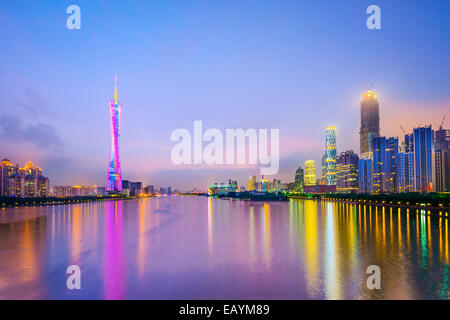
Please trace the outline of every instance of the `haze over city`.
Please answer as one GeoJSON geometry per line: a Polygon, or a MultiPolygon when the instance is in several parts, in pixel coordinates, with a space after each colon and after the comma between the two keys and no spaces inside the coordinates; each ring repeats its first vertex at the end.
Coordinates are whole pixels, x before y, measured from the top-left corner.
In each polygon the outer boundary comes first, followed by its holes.
{"type": "Polygon", "coordinates": [[[106,2],[78,1],[83,13],[82,29],[75,31],[66,30],[64,13],[67,3],[13,2],[0,4],[0,17],[9,27],[0,29],[0,35],[8,45],[0,52],[0,154],[24,165],[29,160],[44,168],[53,185],[105,185],[110,144],[108,101],[113,98],[114,73],[118,75],[118,96],[123,106],[120,143],[123,178],[183,189],[204,188],[209,184],[233,178],[245,183],[250,175],[258,174],[258,167],[214,166],[175,166],[170,159],[170,133],[177,128],[192,130],[194,120],[202,120],[205,128],[256,128],[280,128],[280,169],[277,179],[293,182],[295,169],[309,159],[320,163],[325,144],[325,126],[336,126],[337,152],[352,149],[359,153],[360,99],[371,83],[380,103],[381,134],[389,136],[402,136],[400,125],[409,132],[414,126],[440,123],[445,112],[450,110],[448,53],[450,48],[447,15],[450,4],[401,1],[377,1],[383,9],[382,29],[376,32],[366,29],[364,12],[370,1],[348,1],[341,3],[256,2],[230,2],[209,4],[203,1],[159,3],[120,2],[112,7],[106,2]]]}

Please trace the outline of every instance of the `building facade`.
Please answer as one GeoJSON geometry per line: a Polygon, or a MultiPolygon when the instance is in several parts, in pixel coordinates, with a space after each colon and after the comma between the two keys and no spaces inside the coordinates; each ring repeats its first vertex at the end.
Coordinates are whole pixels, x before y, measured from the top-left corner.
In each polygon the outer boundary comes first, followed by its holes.
{"type": "Polygon", "coordinates": [[[358,163],[358,187],[359,193],[369,194],[373,192],[373,156],[372,152],[368,152],[361,154],[358,163]]]}
{"type": "Polygon", "coordinates": [[[434,170],[434,149],[433,132],[430,126],[414,128],[413,132],[414,148],[414,159],[415,181],[415,191],[425,193],[433,191],[434,170]]]}
{"type": "Polygon", "coordinates": [[[304,171],[302,167],[300,165],[297,170],[296,170],[294,183],[295,187],[294,186],[295,191],[300,192],[304,191],[303,190],[304,184],[304,171]]]}
{"type": "Polygon", "coordinates": [[[336,160],[337,156],[336,145],[336,131],[334,126],[330,126],[326,128],[326,146],[325,157],[326,165],[325,163],[326,183],[328,185],[337,185],[336,166],[336,160]]]}
{"type": "Polygon", "coordinates": [[[315,185],[316,183],[316,179],[315,164],[314,160],[307,160],[305,163],[305,171],[304,186],[308,186],[315,185]]]}
{"type": "Polygon", "coordinates": [[[337,192],[342,193],[356,193],[359,187],[358,182],[358,166],[359,156],[352,151],[354,150],[350,150],[341,153],[337,159],[336,163],[337,179],[337,192]]]}
{"type": "Polygon", "coordinates": [[[396,164],[396,159],[398,152],[398,138],[390,137],[392,138],[381,137],[373,138],[372,146],[373,160],[373,193],[393,193],[397,191],[396,164]]]}
{"type": "Polygon", "coordinates": [[[362,100],[360,106],[361,117],[360,136],[360,153],[372,152],[373,147],[372,146],[373,138],[379,137],[380,133],[379,114],[379,104],[373,91],[368,91],[363,94],[362,100]]]}
{"type": "Polygon", "coordinates": [[[47,197],[49,192],[49,178],[42,176],[42,169],[33,165],[33,163],[29,162],[22,168],[18,165],[14,165],[5,158],[0,164],[0,196],[9,197],[25,197],[30,198],[43,197],[47,197]]]}

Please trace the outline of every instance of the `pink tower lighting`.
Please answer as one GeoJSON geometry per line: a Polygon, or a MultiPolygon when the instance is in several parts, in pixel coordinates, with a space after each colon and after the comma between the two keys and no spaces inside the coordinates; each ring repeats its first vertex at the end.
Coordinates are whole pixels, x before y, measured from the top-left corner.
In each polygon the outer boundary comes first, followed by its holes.
{"type": "Polygon", "coordinates": [[[122,104],[118,102],[117,89],[117,76],[115,76],[114,100],[111,100],[109,104],[110,106],[111,130],[111,147],[108,171],[106,190],[112,192],[122,192],[122,185],[121,168],[119,154],[120,123],[121,119],[122,104]]]}

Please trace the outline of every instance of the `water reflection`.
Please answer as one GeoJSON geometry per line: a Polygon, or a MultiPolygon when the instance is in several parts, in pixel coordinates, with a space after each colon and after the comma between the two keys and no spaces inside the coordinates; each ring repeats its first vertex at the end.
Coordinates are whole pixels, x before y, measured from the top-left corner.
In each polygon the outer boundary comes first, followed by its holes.
{"type": "Polygon", "coordinates": [[[449,299],[449,250],[448,213],[309,200],[291,200],[287,202],[265,202],[231,201],[200,197],[164,197],[160,198],[29,208],[13,208],[0,211],[0,298],[19,298],[112,299],[135,298],[168,299],[310,299],[449,299]],[[67,291],[65,268],[71,264],[81,265],[82,273],[82,291],[67,291]],[[382,270],[382,290],[366,289],[367,267],[376,264],[382,270]]]}

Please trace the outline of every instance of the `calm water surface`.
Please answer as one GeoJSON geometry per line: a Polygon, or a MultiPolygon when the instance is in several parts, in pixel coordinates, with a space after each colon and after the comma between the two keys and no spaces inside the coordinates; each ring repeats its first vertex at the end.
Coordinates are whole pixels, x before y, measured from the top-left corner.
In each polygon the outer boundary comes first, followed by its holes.
{"type": "Polygon", "coordinates": [[[354,205],[326,201],[294,200],[283,202],[254,202],[211,199],[204,197],[162,197],[149,199],[114,201],[32,208],[11,208],[0,210],[0,299],[291,299],[450,299],[449,239],[449,222],[445,212],[431,216],[424,211],[354,205]],[[68,290],[66,286],[66,267],[73,264],[81,266],[81,290],[68,290]],[[370,264],[381,267],[381,290],[370,290],[366,288],[367,268],[370,264]]]}

